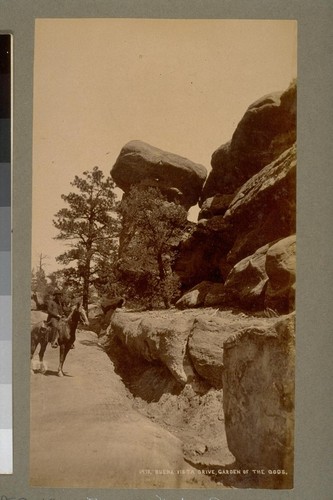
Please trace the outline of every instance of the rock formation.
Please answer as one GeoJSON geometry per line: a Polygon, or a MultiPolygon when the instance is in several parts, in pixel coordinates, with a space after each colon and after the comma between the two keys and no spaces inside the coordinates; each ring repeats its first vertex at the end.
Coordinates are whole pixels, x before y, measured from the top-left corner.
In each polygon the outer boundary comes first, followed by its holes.
{"type": "Polygon", "coordinates": [[[294,313],[278,320],[272,325],[262,328],[251,327],[243,330],[225,342],[223,360],[224,364],[223,379],[224,397],[223,401],[227,439],[229,448],[240,464],[254,468],[283,469],[288,470],[292,464],[293,458],[294,410],[294,387],[295,369],[294,350],[295,342],[294,313]]]}
{"type": "Polygon", "coordinates": [[[175,269],[185,288],[189,289],[203,281],[224,282],[235,264],[254,253],[263,246],[294,234],[296,229],[295,215],[296,211],[296,84],[293,83],[286,91],[262,98],[250,106],[236,129],[231,141],[217,150],[212,157],[212,170],[204,186],[201,197],[202,205],[197,227],[187,239],[181,243],[179,256],[175,264],[175,269]]]}
{"type": "Polygon", "coordinates": [[[203,189],[202,200],[221,194],[232,194],[251,177],[271,162],[296,141],[296,84],[294,83],[285,91],[264,96],[250,106],[238,125],[230,142],[220,147],[213,153],[211,162],[212,170],[203,189]]]}
{"type": "Polygon", "coordinates": [[[296,243],[296,235],[291,236],[267,244],[257,250],[251,255],[236,263],[229,273],[224,283],[216,283],[208,281],[204,281],[195,286],[183,295],[175,304],[177,308],[182,309],[198,307],[230,306],[245,310],[257,311],[270,309],[279,314],[285,314],[294,310],[295,304],[296,243]]]}
{"type": "Polygon", "coordinates": [[[296,269],[296,236],[294,235],[279,241],[270,247],[267,253],[265,267],[267,275],[269,279],[265,295],[265,307],[276,310],[282,313],[295,308],[295,291],[296,269]]]}
{"type": "Polygon", "coordinates": [[[121,188],[126,194],[133,185],[143,185],[157,187],[172,201],[177,200],[187,209],[194,205],[198,202],[207,173],[206,168],[187,159],[175,154],[163,151],[155,147],[140,141],[136,140],[128,143],[123,147],[114,165],[111,170],[111,175],[117,186],[121,188]]]}
{"type": "Polygon", "coordinates": [[[295,199],[296,187],[296,147],[294,146],[282,154],[273,162],[266,166],[243,185],[231,203],[223,218],[224,231],[228,230],[233,236],[234,243],[227,256],[228,263],[234,264],[266,243],[288,236],[295,233],[296,203],[295,199]]]}
{"type": "Polygon", "coordinates": [[[113,316],[108,330],[110,335],[118,339],[125,348],[136,358],[140,358],[152,363],[158,362],[165,366],[170,372],[176,381],[182,385],[192,380],[195,373],[206,380],[211,387],[222,388],[223,354],[223,345],[225,341],[241,330],[255,326],[270,325],[275,322],[277,318],[258,318],[244,315],[235,316],[229,311],[217,315],[217,311],[205,310],[196,312],[192,310],[180,312],[176,310],[172,310],[164,312],[123,312],[118,310],[113,316]]]}
{"type": "MultiPolygon", "coordinates": [[[[177,414],[189,412],[189,406],[183,407],[184,399],[171,403],[170,396],[186,392],[189,398],[185,405],[190,405],[197,414],[212,426],[212,433],[219,425],[218,420],[210,419],[192,405],[201,402],[201,396],[206,395],[214,400],[215,410],[218,414],[217,401],[223,407],[224,415],[225,427],[229,449],[239,464],[252,468],[283,469],[291,475],[293,452],[294,399],[294,314],[278,317],[266,317],[206,309],[202,310],[135,312],[117,311],[112,319],[108,334],[113,343],[109,353],[117,357],[116,364],[129,382],[129,389],[149,401],[160,401],[156,409],[162,419],[167,419],[175,403],[179,405],[177,414]]],[[[210,456],[210,451],[198,435],[190,454],[193,460],[193,448],[197,449],[197,460],[204,460],[205,455],[210,456]]],[[[213,452],[218,458],[219,441],[215,435],[216,447],[213,452]]]]}
{"type": "MultiPolygon", "coordinates": [[[[180,242],[178,256],[173,269],[180,278],[185,292],[176,304],[177,309],[139,313],[117,312],[112,318],[108,333],[114,345],[121,346],[121,360],[125,354],[127,366],[147,363],[135,372],[137,389],[141,377],[145,387],[152,385],[152,374],[163,369],[173,381],[166,386],[172,396],[186,390],[189,396],[188,404],[212,390],[220,394],[215,401],[222,401],[229,449],[238,463],[250,468],[283,469],[292,475],[294,416],[294,381],[296,229],[296,83],[285,91],[263,97],[249,107],[229,142],[216,150],[212,157],[212,170],[204,186],[205,169],[201,166],[138,141],[133,141],[124,146],[112,170],[112,175],[117,185],[127,193],[132,185],[157,186],[171,201],[178,199],[186,209],[195,204],[200,196],[201,210],[198,223],[180,242]]],[[[205,443],[198,441],[197,450],[188,456],[203,460],[206,453],[205,443]]],[[[161,384],[157,382],[150,392],[150,398],[163,399],[161,384]]],[[[281,484],[292,484],[283,478],[281,484]]]]}

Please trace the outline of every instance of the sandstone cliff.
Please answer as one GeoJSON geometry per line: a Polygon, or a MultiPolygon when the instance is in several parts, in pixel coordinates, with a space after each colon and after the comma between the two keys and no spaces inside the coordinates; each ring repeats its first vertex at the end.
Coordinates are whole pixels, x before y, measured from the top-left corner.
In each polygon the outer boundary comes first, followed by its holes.
{"type": "Polygon", "coordinates": [[[116,311],[109,326],[106,348],[125,384],[135,398],[138,409],[173,432],[181,432],[185,458],[199,467],[213,465],[225,469],[231,466],[236,458],[237,467],[260,467],[283,471],[283,477],[270,477],[271,485],[278,483],[290,486],[292,479],[294,397],[294,316],[268,317],[206,308],[201,310],[136,312],[116,311]]]}
{"type": "Polygon", "coordinates": [[[117,312],[112,318],[106,343],[109,354],[141,410],[166,427],[182,434],[185,458],[199,466],[218,464],[226,468],[234,460],[243,466],[263,468],[268,473],[266,480],[256,479],[247,486],[272,487],[292,487],[293,470],[294,379],[296,235],[296,84],[292,83],[286,91],[265,96],[249,106],[229,142],[219,147],[212,155],[212,170],[204,184],[206,174],[204,167],[138,141],[125,144],[112,171],[113,180],[127,193],[132,183],[159,187],[171,201],[178,200],[187,209],[199,200],[201,205],[198,223],[180,242],[174,270],[180,278],[185,292],[176,304],[177,310],[145,312],[117,312]]]}

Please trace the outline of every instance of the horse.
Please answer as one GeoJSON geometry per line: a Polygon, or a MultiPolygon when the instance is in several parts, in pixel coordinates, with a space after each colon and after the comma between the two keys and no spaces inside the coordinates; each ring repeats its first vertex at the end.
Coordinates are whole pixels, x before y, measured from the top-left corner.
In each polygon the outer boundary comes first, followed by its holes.
{"type": "MultiPolygon", "coordinates": [[[[67,318],[61,318],[58,323],[59,339],[58,341],[60,350],[59,357],[58,376],[62,377],[64,375],[63,370],[63,365],[69,351],[75,342],[77,325],[80,322],[88,326],[89,322],[86,313],[80,302],[75,306],[73,307],[71,312],[67,318]]],[[[35,352],[38,344],[40,344],[39,358],[40,362],[40,369],[43,374],[46,370],[43,361],[44,356],[47,345],[52,339],[52,330],[46,321],[42,316],[41,320],[33,325],[31,331],[31,360],[35,352]]]]}

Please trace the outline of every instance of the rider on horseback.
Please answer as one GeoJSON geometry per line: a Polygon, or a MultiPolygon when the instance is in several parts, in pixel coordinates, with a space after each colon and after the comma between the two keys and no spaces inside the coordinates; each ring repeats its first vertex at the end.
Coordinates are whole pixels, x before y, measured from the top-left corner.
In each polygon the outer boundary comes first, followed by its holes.
{"type": "Polygon", "coordinates": [[[58,347],[59,329],[59,321],[64,313],[63,311],[63,307],[61,299],[62,295],[62,292],[56,289],[53,294],[53,298],[50,299],[47,304],[47,314],[48,312],[47,323],[51,326],[52,332],[52,341],[51,345],[54,349],[58,347]]]}

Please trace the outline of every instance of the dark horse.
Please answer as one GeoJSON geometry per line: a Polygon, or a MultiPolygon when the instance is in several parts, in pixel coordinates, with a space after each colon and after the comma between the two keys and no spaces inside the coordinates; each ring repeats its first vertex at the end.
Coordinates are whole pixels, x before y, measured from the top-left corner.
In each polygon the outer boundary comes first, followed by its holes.
{"type": "MultiPolygon", "coordinates": [[[[87,326],[89,323],[85,310],[79,302],[72,310],[67,318],[61,318],[58,325],[59,333],[59,339],[58,341],[60,349],[58,373],[59,376],[63,376],[63,367],[66,357],[74,342],[76,337],[76,331],[78,323],[81,322],[87,326]]],[[[35,352],[38,344],[40,344],[39,356],[40,366],[40,372],[45,373],[45,367],[43,363],[43,359],[48,342],[51,342],[52,338],[52,331],[45,320],[46,316],[43,312],[40,316],[40,320],[32,326],[31,333],[31,360],[35,352]]],[[[40,311],[36,311],[37,314],[40,311]]]]}

